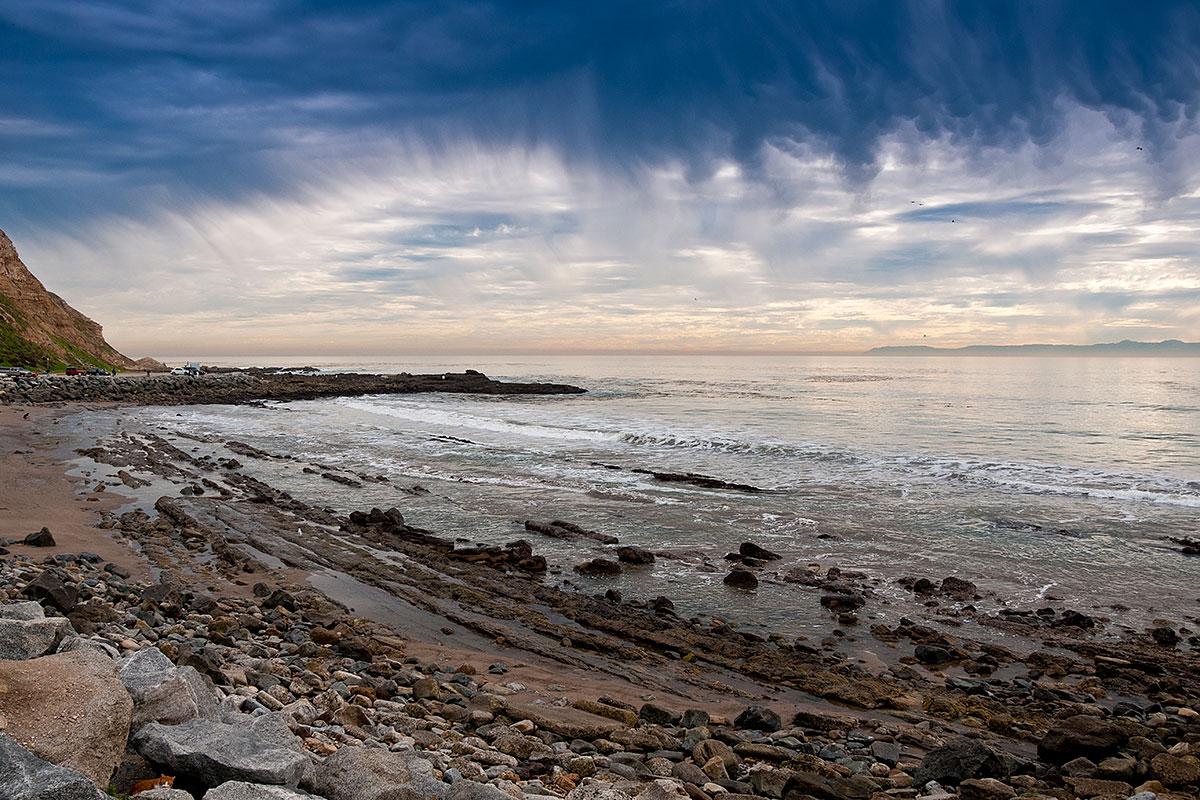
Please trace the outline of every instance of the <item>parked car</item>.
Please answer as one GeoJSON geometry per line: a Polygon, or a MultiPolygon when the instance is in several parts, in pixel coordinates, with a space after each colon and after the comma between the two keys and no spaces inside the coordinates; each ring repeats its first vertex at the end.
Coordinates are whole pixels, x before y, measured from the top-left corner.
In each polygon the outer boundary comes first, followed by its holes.
{"type": "Polygon", "coordinates": [[[75,376],[83,374],[83,370],[79,368],[72,367],[65,370],[65,374],[69,376],[75,376]]]}
{"type": "Polygon", "coordinates": [[[174,375],[186,375],[190,374],[189,371],[181,367],[178,367],[171,369],[169,374],[174,375]]]}
{"type": "Polygon", "coordinates": [[[94,367],[89,369],[86,374],[100,376],[108,376],[115,375],[115,371],[111,371],[100,367],[94,367]]]}

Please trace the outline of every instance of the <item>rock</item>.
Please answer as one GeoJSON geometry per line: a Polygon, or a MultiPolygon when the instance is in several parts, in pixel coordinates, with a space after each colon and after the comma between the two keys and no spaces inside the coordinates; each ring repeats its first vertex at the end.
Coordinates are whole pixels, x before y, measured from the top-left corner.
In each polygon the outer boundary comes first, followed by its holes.
{"type": "Polygon", "coordinates": [[[39,531],[29,534],[23,539],[23,543],[29,546],[36,547],[55,547],[56,543],[51,533],[47,527],[42,527],[39,531]]]}
{"type": "Polygon", "coordinates": [[[869,749],[872,756],[890,767],[894,767],[900,759],[901,755],[901,748],[899,744],[895,742],[881,741],[876,741],[871,744],[869,749]]]}
{"type": "Polygon", "coordinates": [[[573,708],[521,703],[505,698],[504,709],[510,718],[531,721],[539,728],[570,739],[593,740],[599,738],[610,738],[626,728],[621,723],[573,708]]]}
{"type": "Polygon", "coordinates": [[[1151,769],[1155,777],[1163,783],[1169,786],[1195,786],[1200,785],[1200,760],[1195,756],[1189,755],[1177,756],[1170,753],[1163,753],[1155,756],[1151,761],[1151,769]]]}
{"type": "MultiPolygon", "coordinates": [[[[254,784],[238,781],[228,781],[215,788],[210,789],[203,795],[203,800],[306,800],[313,795],[278,786],[254,784]]],[[[136,796],[135,800],[140,800],[146,796],[142,794],[136,796]]],[[[182,800],[186,800],[192,796],[184,793],[182,800]]]]}
{"type": "Polygon", "coordinates": [[[734,721],[734,726],[740,729],[761,731],[770,733],[778,731],[782,726],[781,717],[776,713],[762,706],[749,706],[734,721]]]}
{"type": "Polygon", "coordinates": [[[1162,646],[1174,648],[1179,643],[1180,638],[1177,632],[1172,628],[1168,626],[1159,626],[1150,630],[1150,634],[1156,643],[1162,646]]]}
{"type": "Polygon", "coordinates": [[[956,785],[967,779],[994,778],[1007,777],[1007,772],[1004,763],[999,755],[981,742],[965,737],[956,737],[944,745],[929,752],[914,774],[914,783],[920,786],[932,781],[947,784],[956,785]]]}
{"type": "Polygon", "coordinates": [[[624,546],[617,549],[618,560],[622,562],[634,565],[649,565],[655,563],[655,556],[651,551],[635,546],[624,546]]]}
{"type": "Polygon", "coordinates": [[[720,757],[727,770],[734,770],[739,763],[739,759],[730,746],[716,739],[705,739],[696,744],[692,754],[694,762],[699,765],[707,764],[713,757],[720,757]]]}
{"type": "Polygon", "coordinates": [[[168,787],[160,787],[138,792],[132,797],[138,800],[193,800],[192,795],[185,791],[168,787]]]}
{"type": "Polygon", "coordinates": [[[23,660],[45,655],[70,632],[70,621],[60,617],[46,618],[42,606],[34,600],[14,603],[0,604],[0,660],[23,660]]]}
{"type": "Polygon", "coordinates": [[[700,709],[688,709],[683,712],[680,722],[680,725],[685,728],[694,728],[705,727],[709,725],[711,720],[708,712],[700,709]]]}
{"type": "Polygon", "coordinates": [[[61,569],[52,567],[43,571],[27,585],[23,593],[27,596],[44,603],[49,603],[64,614],[72,611],[76,606],[78,599],[78,591],[70,581],[70,575],[61,569]]]}
{"type": "Polygon", "coordinates": [[[99,786],[106,786],[125,749],[132,712],[132,702],[117,675],[115,664],[107,657],[93,650],[80,650],[23,661],[0,662],[0,715],[7,720],[6,733],[38,757],[57,765],[77,771],[99,786]]]}
{"type": "Polygon", "coordinates": [[[680,762],[673,765],[672,770],[672,777],[685,782],[700,786],[706,783],[710,780],[706,773],[699,767],[692,763],[686,762],[680,762]]]}
{"type": "Polygon", "coordinates": [[[964,800],[1008,800],[1016,795],[1016,790],[1004,783],[993,778],[976,779],[972,778],[961,781],[959,785],[959,796],[964,800]]]}
{"type": "Polygon", "coordinates": [[[677,716],[669,710],[648,702],[643,705],[638,713],[639,718],[651,724],[660,725],[671,725],[677,716]]]}
{"type": "Polygon", "coordinates": [[[849,611],[853,611],[865,605],[865,598],[859,594],[842,594],[826,594],[821,597],[820,603],[823,607],[836,612],[849,611]]]}
{"type": "Polygon", "coordinates": [[[1061,721],[1050,729],[1037,746],[1040,759],[1053,763],[1060,764],[1080,756],[1096,759],[1112,754],[1128,739],[1122,728],[1111,722],[1091,716],[1077,715],[1061,721]]]}
{"type": "Polygon", "coordinates": [[[1089,798],[1103,796],[1128,797],[1132,792],[1132,787],[1125,782],[1086,777],[1069,777],[1064,779],[1064,783],[1071,788],[1078,798],[1089,798]]]}
{"type": "Polygon", "coordinates": [[[420,678],[412,684],[412,694],[413,698],[418,700],[425,699],[436,699],[440,697],[440,690],[437,681],[432,678],[420,678]]]}
{"type": "Polygon", "coordinates": [[[469,780],[457,780],[450,787],[447,800],[513,800],[513,798],[495,786],[479,783],[469,780]]]}
{"type": "Polygon", "coordinates": [[[589,778],[585,780],[567,795],[567,800],[631,800],[629,794],[615,787],[609,782],[589,778]]]}
{"type": "Polygon", "coordinates": [[[764,561],[779,560],[783,557],[777,554],[751,542],[742,542],[739,547],[739,554],[745,558],[751,558],[764,561]]]}
{"type": "Polygon", "coordinates": [[[978,591],[976,585],[969,581],[951,576],[943,579],[940,586],[940,593],[948,596],[956,600],[963,601],[971,600],[975,598],[978,591]]]}
{"type": "Polygon", "coordinates": [[[220,700],[202,675],[191,667],[176,667],[158,648],[148,647],[134,653],[122,661],[119,668],[120,678],[135,703],[132,726],[135,731],[151,722],[159,722],[165,725],[175,725],[196,718],[215,720],[220,717],[220,700]]]}
{"type": "Polygon", "coordinates": [[[651,782],[635,796],[635,800],[688,800],[689,796],[682,786],[670,780],[660,779],[651,782]]]}
{"type": "Polygon", "coordinates": [[[619,562],[602,558],[596,558],[589,561],[579,564],[574,567],[574,571],[582,575],[590,577],[613,577],[621,574],[622,570],[619,562]]]}
{"type": "Polygon", "coordinates": [[[215,787],[227,781],[245,781],[256,783],[293,786],[298,783],[308,762],[299,740],[288,729],[282,715],[277,712],[256,717],[238,716],[228,723],[197,718],[171,727],[153,721],[140,729],[132,738],[132,745],[147,759],[178,776],[185,776],[206,787],[215,787]]]}
{"type": "Polygon", "coordinates": [[[956,656],[945,648],[934,645],[926,645],[922,644],[915,647],[914,654],[917,660],[924,664],[936,665],[945,663],[956,660],[956,656]]]}
{"type": "Polygon", "coordinates": [[[434,798],[446,798],[449,787],[435,777],[431,763],[409,751],[395,752],[371,748],[343,747],[331,756],[318,769],[308,789],[330,800],[430,800],[434,798]]]}
{"type": "Polygon", "coordinates": [[[724,584],[733,588],[750,591],[755,589],[759,586],[759,581],[756,575],[751,571],[744,569],[735,568],[728,573],[723,580],[724,584]]]}
{"type": "Polygon", "coordinates": [[[88,777],[74,770],[52,764],[22,747],[6,734],[0,731],[0,798],[7,800],[101,800],[102,796],[88,777]]]}

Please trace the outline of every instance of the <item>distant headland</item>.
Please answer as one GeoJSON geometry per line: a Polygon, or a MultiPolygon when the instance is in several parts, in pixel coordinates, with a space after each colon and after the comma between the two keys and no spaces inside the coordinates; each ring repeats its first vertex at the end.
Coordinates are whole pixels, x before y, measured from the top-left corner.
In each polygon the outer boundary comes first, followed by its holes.
{"type": "Polygon", "coordinates": [[[1101,356],[1200,356],[1200,342],[1186,342],[1173,339],[1156,342],[1146,342],[1123,340],[1119,342],[1082,345],[1042,344],[1007,345],[974,345],[952,348],[917,345],[875,347],[867,352],[872,355],[1000,356],[1005,355],[1060,356],[1080,355],[1101,356]]]}

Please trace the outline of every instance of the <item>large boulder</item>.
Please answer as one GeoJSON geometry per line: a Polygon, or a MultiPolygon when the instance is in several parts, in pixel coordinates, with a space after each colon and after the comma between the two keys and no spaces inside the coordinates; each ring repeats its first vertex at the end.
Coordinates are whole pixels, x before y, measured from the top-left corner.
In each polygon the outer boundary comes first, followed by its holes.
{"type": "Polygon", "coordinates": [[[22,747],[6,734],[0,732],[0,798],[7,800],[100,800],[102,796],[88,777],[74,770],[55,765],[39,757],[22,747]]]}
{"type": "MultiPolygon", "coordinates": [[[[230,781],[207,791],[204,796],[203,800],[309,800],[313,795],[278,786],[254,784],[238,781],[230,781]]],[[[139,795],[138,800],[143,796],[139,795]]]]}
{"type": "Polygon", "coordinates": [[[71,629],[69,621],[61,617],[46,618],[43,606],[34,601],[0,604],[0,660],[21,660],[39,657],[50,651],[71,629]]]}
{"type": "Polygon", "coordinates": [[[1081,756],[1097,761],[1116,752],[1128,738],[1124,730],[1114,723],[1093,716],[1077,715],[1063,720],[1051,727],[1038,745],[1039,758],[1059,765],[1081,756]]]}
{"type": "Polygon", "coordinates": [[[65,570],[55,567],[49,567],[42,572],[27,585],[23,592],[26,596],[43,603],[48,603],[64,614],[70,612],[75,608],[78,601],[78,590],[70,576],[65,570]]]}
{"type": "Polygon", "coordinates": [[[133,727],[136,731],[149,722],[158,722],[167,725],[176,725],[196,718],[214,720],[220,717],[220,700],[205,678],[193,667],[176,667],[158,648],[143,648],[120,663],[119,676],[134,701],[133,727]]]}
{"type": "Polygon", "coordinates": [[[944,745],[929,752],[914,774],[914,781],[917,786],[922,786],[931,780],[941,784],[957,785],[966,779],[998,778],[1007,777],[1008,771],[1001,756],[981,742],[965,737],[956,737],[944,745]]]}
{"type": "Polygon", "coordinates": [[[196,718],[171,727],[152,721],[135,733],[132,742],[137,751],[152,763],[177,776],[185,777],[205,787],[216,787],[227,781],[244,781],[252,783],[294,786],[300,781],[308,761],[298,738],[290,732],[281,714],[272,713],[257,717],[239,716],[228,722],[196,718]]]}
{"type": "Polygon", "coordinates": [[[309,790],[331,800],[444,800],[450,787],[435,778],[431,763],[412,752],[393,752],[381,749],[357,747],[343,747],[327,759],[318,769],[309,790]]]}
{"type": "Polygon", "coordinates": [[[80,650],[23,661],[0,662],[0,714],[7,722],[6,733],[37,756],[54,764],[75,770],[85,775],[97,786],[106,786],[126,747],[133,704],[117,675],[115,664],[105,654],[92,650],[80,650]]]}

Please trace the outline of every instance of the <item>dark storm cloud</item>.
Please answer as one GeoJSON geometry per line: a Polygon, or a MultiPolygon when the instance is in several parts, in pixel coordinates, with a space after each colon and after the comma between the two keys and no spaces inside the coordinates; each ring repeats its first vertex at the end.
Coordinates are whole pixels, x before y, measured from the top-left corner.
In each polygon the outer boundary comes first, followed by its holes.
{"type": "Polygon", "coordinates": [[[1181,127],[1194,125],[1200,96],[1200,8],[1193,3],[1053,2],[976,3],[888,2],[336,3],[257,0],[88,2],[27,0],[0,4],[0,150],[1,210],[34,222],[43,214],[88,213],[138,202],[279,190],[295,178],[297,159],[318,163],[352,156],[367,140],[386,135],[552,147],[570,161],[629,171],[663,161],[682,162],[696,178],[730,157],[761,177],[763,144],[830,150],[852,182],[876,174],[879,137],[905,129],[986,150],[1052,142],[1065,123],[1064,101],[1101,111],[1143,140],[1148,158],[1166,162],[1181,127]]]}

